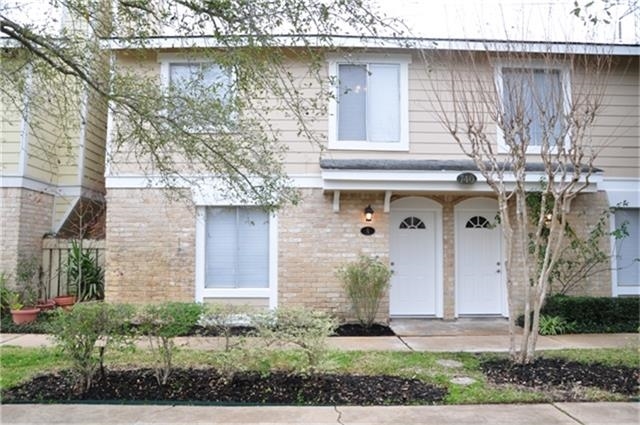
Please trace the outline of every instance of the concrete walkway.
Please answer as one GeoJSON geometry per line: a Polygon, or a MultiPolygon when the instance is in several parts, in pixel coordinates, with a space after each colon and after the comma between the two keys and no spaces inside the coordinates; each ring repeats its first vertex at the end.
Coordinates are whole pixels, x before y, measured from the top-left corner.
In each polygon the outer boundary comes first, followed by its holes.
{"type": "MultiPolygon", "coordinates": [[[[509,342],[509,335],[469,335],[447,336],[403,336],[381,337],[329,337],[329,346],[334,349],[347,350],[413,351],[448,352],[504,352],[508,350],[509,342]]],[[[574,348],[640,348],[639,334],[582,334],[539,337],[537,348],[541,350],[550,350],[574,348]]],[[[11,345],[26,347],[53,346],[53,340],[49,335],[37,334],[0,334],[0,346],[11,345]]],[[[221,348],[222,341],[216,337],[181,337],[176,339],[178,345],[187,348],[207,350],[221,348]]],[[[140,341],[140,345],[144,345],[144,341],[140,341]]]]}
{"type": "Polygon", "coordinates": [[[508,405],[412,406],[396,406],[372,407],[350,406],[300,407],[282,406],[228,407],[151,405],[28,405],[2,405],[0,411],[2,424],[87,424],[104,425],[127,424],[209,424],[264,425],[268,424],[361,425],[367,424],[410,425],[426,424],[443,425],[475,425],[480,424],[511,425],[637,425],[640,420],[640,409],[638,403],[556,403],[552,404],[508,405]]]}

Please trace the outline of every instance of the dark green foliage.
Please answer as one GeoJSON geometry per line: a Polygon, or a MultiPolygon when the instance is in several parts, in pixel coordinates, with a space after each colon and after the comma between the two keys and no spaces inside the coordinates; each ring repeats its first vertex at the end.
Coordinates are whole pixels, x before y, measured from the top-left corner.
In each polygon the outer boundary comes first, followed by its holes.
{"type": "Polygon", "coordinates": [[[104,299],[104,270],[98,264],[97,259],[91,256],[87,250],[82,249],[82,245],[73,240],[69,255],[66,268],[68,277],[69,293],[77,296],[79,301],[100,300],[104,299]]]}
{"type": "Polygon", "coordinates": [[[140,331],[145,334],[170,338],[189,334],[196,325],[204,311],[203,305],[198,303],[176,302],[166,302],[161,304],[153,304],[145,306],[138,317],[140,331]]]}
{"type": "MultiPolygon", "coordinates": [[[[541,315],[560,317],[572,325],[571,332],[576,333],[605,333],[628,332],[637,332],[640,325],[640,298],[634,297],[611,298],[607,297],[596,297],[555,295],[548,298],[541,311],[541,315]]],[[[520,316],[517,321],[518,326],[524,326],[524,317],[520,316]]]]}

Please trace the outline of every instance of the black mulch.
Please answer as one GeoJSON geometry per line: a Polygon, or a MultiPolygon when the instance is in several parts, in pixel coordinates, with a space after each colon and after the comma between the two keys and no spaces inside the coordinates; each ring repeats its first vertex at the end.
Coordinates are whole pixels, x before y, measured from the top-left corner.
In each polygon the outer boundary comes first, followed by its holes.
{"type": "MultiPolygon", "coordinates": [[[[334,331],[333,336],[369,336],[373,337],[378,336],[395,336],[395,334],[389,326],[375,323],[369,327],[366,327],[358,323],[347,323],[338,326],[334,331]]],[[[248,336],[255,333],[255,328],[243,326],[230,327],[229,333],[233,336],[248,336]]],[[[209,336],[219,336],[219,333],[215,329],[196,326],[196,327],[191,330],[190,335],[209,336]]]]}
{"type": "Polygon", "coordinates": [[[446,389],[424,383],[418,380],[387,376],[368,376],[321,374],[295,374],[276,372],[266,375],[255,373],[239,373],[231,378],[225,378],[212,369],[177,369],[173,371],[166,386],[159,386],[151,369],[131,369],[127,370],[108,370],[103,378],[98,378],[90,390],[84,394],[74,394],[74,388],[67,372],[37,376],[30,381],[4,391],[2,395],[2,403],[23,402],[120,401],[156,401],[265,404],[293,404],[332,405],[337,404],[370,405],[434,404],[442,401],[446,394],[446,389]]]}
{"type": "Polygon", "coordinates": [[[576,386],[593,387],[612,392],[634,396],[639,394],[640,374],[640,368],[635,368],[623,366],[612,366],[600,364],[585,364],[561,359],[539,358],[531,364],[525,365],[514,364],[505,359],[485,361],[481,364],[481,368],[490,381],[499,384],[510,384],[529,387],[565,389],[569,390],[576,386]]]}
{"type": "Polygon", "coordinates": [[[379,324],[374,324],[369,327],[365,327],[360,324],[351,324],[347,323],[339,326],[335,331],[335,336],[395,336],[395,334],[391,328],[385,325],[379,324]]]}

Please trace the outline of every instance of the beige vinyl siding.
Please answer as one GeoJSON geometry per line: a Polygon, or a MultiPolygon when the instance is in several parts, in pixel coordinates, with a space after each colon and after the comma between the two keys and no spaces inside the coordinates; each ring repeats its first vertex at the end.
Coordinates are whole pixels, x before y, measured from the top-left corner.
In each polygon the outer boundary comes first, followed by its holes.
{"type": "MultiPolygon", "coordinates": [[[[46,183],[57,184],[58,160],[58,150],[56,145],[57,133],[57,127],[54,123],[54,119],[46,118],[31,118],[28,127],[28,142],[27,153],[26,176],[46,183]]],[[[37,108],[33,107],[33,113],[29,116],[32,117],[37,113],[37,108]]],[[[42,114],[37,115],[42,116],[42,114]]]]}
{"type": "Polygon", "coordinates": [[[639,61],[637,57],[629,60],[622,60],[612,71],[606,89],[602,110],[595,122],[591,133],[596,148],[601,150],[595,165],[604,170],[606,177],[635,178],[640,177],[640,82],[639,61]]]}
{"type": "MultiPolygon", "coordinates": [[[[321,145],[326,146],[329,116],[320,116],[310,120],[308,124],[315,134],[313,142],[304,133],[299,135],[296,123],[284,110],[270,112],[270,120],[279,133],[279,140],[289,148],[284,158],[286,171],[292,174],[320,174],[319,158],[347,159],[352,158],[375,159],[425,159],[454,160],[467,158],[444,127],[438,115],[440,108],[451,114],[450,68],[446,56],[439,58],[440,62],[426,63],[419,54],[413,54],[412,61],[409,65],[409,151],[345,150],[321,150],[321,145]]],[[[595,165],[604,169],[607,176],[638,176],[638,144],[638,63],[637,58],[630,67],[623,58],[613,69],[607,80],[606,104],[590,134],[594,146],[603,150],[595,165]]],[[[148,56],[141,60],[140,56],[119,53],[118,58],[119,65],[135,69],[147,76],[159,75],[160,67],[155,56],[148,56]]],[[[140,173],[134,159],[125,149],[117,157],[112,168],[114,174],[140,173]]],[[[315,93],[314,89],[303,88],[306,83],[313,82],[307,74],[305,64],[292,60],[287,69],[297,77],[296,83],[310,96],[315,93]]],[[[494,67],[479,53],[477,64],[481,72],[479,77],[488,89],[494,90],[494,67]]],[[[585,82],[594,85],[589,73],[577,72],[571,78],[573,87],[585,83],[582,78],[590,79],[585,82]]],[[[496,125],[486,116],[487,134],[497,146],[496,125]]],[[[462,67],[466,79],[477,78],[473,73],[462,67]]],[[[278,105],[277,98],[266,99],[272,105],[278,105]]],[[[536,162],[536,156],[532,153],[530,161],[536,162]]],[[[457,64],[456,72],[460,71],[462,64],[457,64]]]]}
{"type": "Polygon", "coordinates": [[[57,229],[67,217],[67,215],[71,207],[77,202],[78,198],[74,197],[70,197],[56,196],[54,201],[53,224],[53,228],[57,229]]]}
{"type": "Polygon", "coordinates": [[[90,189],[100,192],[104,191],[105,144],[106,142],[106,122],[107,112],[106,103],[92,94],[89,98],[87,110],[87,122],[85,131],[84,152],[84,177],[83,186],[90,189]]]}
{"type": "Polygon", "coordinates": [[[19,171],[19,167],[21,143],[21,133],[22,117],[18,110],[10,99],[3,93],[0,98],[0,172],[4,175],[16,175],[19,171]]]}
{"type": "Polygon", "coordinates": [[[55,90],[63,88],[68,91],[69,85],[58,81],[34,81],[30,106],[28,154],[26,176],[46,183],[64,185],[77,185],[79,181],[77,167],[80,124],[82,120],[80,109],[81,104],[78,92],[70,92],[62,93],[55,90]]]}

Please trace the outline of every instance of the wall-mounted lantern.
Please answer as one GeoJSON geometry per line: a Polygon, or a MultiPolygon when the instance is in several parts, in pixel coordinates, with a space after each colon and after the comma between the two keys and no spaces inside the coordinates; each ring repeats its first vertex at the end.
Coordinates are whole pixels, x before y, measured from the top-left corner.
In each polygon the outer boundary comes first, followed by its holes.
{"type": "Polygon", "coordinates": [[[374,214],[374,210],[372,209],[371,205],[368,205],[364,210],[365,221],[367,222],[371,222],[374,214]]]}

